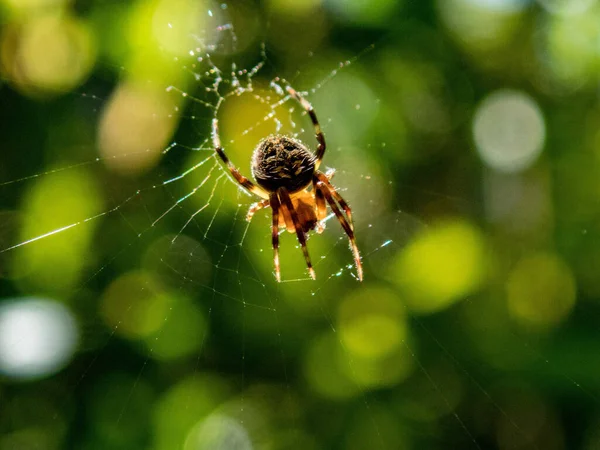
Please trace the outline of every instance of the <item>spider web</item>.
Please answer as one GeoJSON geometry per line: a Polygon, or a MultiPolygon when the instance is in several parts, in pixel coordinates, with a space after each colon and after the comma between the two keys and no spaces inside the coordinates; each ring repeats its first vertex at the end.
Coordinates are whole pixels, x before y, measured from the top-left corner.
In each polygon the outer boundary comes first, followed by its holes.
{"type": "MultiPolygon", "coordinates": [[[[268,133],[289,133],[315,148],[312,126],[303,111],[282,89],[288,82],[305,95],[315,108],[329,145],[323,165],[337,169],[333,182],[352,205],[366,279],[386,280],[381,273],[416,233],[427,225],[415,216],[397,210],[392,203],[393,176],[383,166],[363,153],[382,151],[385,145],[356,146],[360,131],[347,135],[346,119],[366,129],[373,121],[378,102],[372,91],[356,89],[357,95],[338,95],[359,78],[352,72],[373,47],[309,74],[309,69],[281,75],[264,44],[257,44],[253,61],[236,61],[239,38],[223,4],[220,15],[211,10],[210,36],[193,36],[196,45],[173,59],[185,76],[183,82],[158,87],[173,100],[173,110],[148,111],[162,118],[173,115],[178,118],[178,130],[169,144],[163,147],[156,167],[132,179],[117,177],[111,170],[150,152],[144,149],[68,163],[52,160],[58,167],[0,182],[5,197],[16,200],[39,181],[54,180],[65,182],[82,171],[91,171],[105,187],[105,200],[92,211],[24,237],[18,233],[20,217],[6,213],[0,240],[1,271],[31,249],[45,251],[44,245],[58,239],[74,243],[77,231],[90,228],[104,247],[88,257],[73,291],[61,291],[59,282],[56,295],[64,295],[83,322],[82,350],[66,371],[69,392],[52,392],[50,400],[57,412],[52,426],[63,422],[65,410],[82,408],[77,399],[80,394],[103,407],[90,413],[100,425],[91,436],[71,434],[75,442],[101,442],[114,449],[134,443],[143,448],[201,448],[260,448],[275,442],[284,448],[315,446],[317,438],[301,432],[308,418],[301,413],[303,392],[296,386],[307,370],[299,361],[308,328],[320,328],[312,353],[335,347],[345,356],[324,374],[341,387],[333,405],[315,395],[315,417],[343,414],[361,430],[358,444],[333,423],[318,436],[325,448],[338,441],[340,448],[365,448],[366,442],[376,442],[379,448],[402,448],[407,445],[396,427],[383,386],[365,384],[365,375],[338,329],[334,299],[352,283],[360,293],[346,237],[333,215],[328,217],[323,235],[311,234],[308,244],[318,281],[309,280],[295,236],[281,233],[282,284],[274,282],[269,210],[258,212],[250,223],[244,218],[253,200],[234,183],[213,150],[209,127],[214,117],[220,121],[222,143],[231,160],[248,176],[252,146],[268,133]],[[168,341],[188,317],[196,318],[197,334],[189,337],[199,344],[182,359],[169,356],[168,341]],[[154,419],[139,410],[148,404],[157,405],[153,425],[157,430],[152,442],[140,430],[154,419]],[[150,329],[127,330],[129,320],[141,312],[159,317],[148,319],[150,329]],[[333,112],[320,99],[332,95],[344,100],[333,112]],[[160,418],[175,416],[171,430],[161,428],[160,418]],[[166,391],[162,396],[153,391],[157,385],[166,391]],[[154,308],[141,308],[144,301],[151,301],[154,308]],[[89,308],[99,308],[100,314],[89,314],[89,308]],[[123,295],[121,285],[134,292],[123,295]]],[[[515,445],[533,446],[525,418],[517,417],[485,380],[489,374],[475,374],[436,331],[436,324],[413,317],[415,331],[426,337],[420,346],[407,336],[394,356],[409,361],[404,387],[394,394],[406,397],[401,417],[413,401],[426,403],[421,414],[435,416],[450,431],[437,438],[427,419],[416,423],[424,428],[410,433],[427,442],[449,439],[465,448],[486,448],[472,411],[461,411],[454,384],[467,385],[485,408],[494,410],[515,445]]],[[[87,111],[102,111],[109,98],[83,90],[78,99],[87,111]]],[[[27,292],[43,291],[32,273],[15,278],[27,292]]],[[[523,351],[529,358],[552,364],[526,341],[523,351]]],[[[164,29],[179,31],[168,21],[164,29]]],[[[594,394],[583,390],[596,403],[594,394]]],[[[47,202],[56,201],[49,192],[47,202]]]]}

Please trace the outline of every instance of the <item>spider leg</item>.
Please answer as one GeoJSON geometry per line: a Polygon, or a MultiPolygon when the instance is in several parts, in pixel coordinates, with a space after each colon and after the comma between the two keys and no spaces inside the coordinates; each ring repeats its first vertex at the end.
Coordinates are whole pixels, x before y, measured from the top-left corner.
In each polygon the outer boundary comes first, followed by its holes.
{"type": "Polygon", "coordinates": [[[240,172],[233,164],[226,155],[222,146],[221,143],[218,130],[218,121],[215,117],[212,122],[212,135],[213,145],[217,154],[226,165],[232,175],[239,184],[249,192],[265,199],[269,198],[268,194],[264,190],[257,186],[244,176],[240,172]]]}
{"type": "Polygon", "coordinates": [[[344,210],[348,219],[349,226],[354,229],[352,218],[352,213],[351,209],[347,203],[337,191],[333,185],[329,181],[335,172],[335,170],[329,170],[326,175],[318,171],[315,172],[315,177],[326,185],[329,191],[333,197],[339,204],[344,210]]]}
{"type": "Polygon", "coordinates": [[[350,247],[353,253],[355,263],[357,271],[358,278],[361,282],[363,279],[363,271],[359,251],[357,246],[353,229],[344,216],[336,203],[332,194],[332,189],[322,181],[317,181],[316,188],[322,192],[341,225],[348,236],[350,243],[350,247]]]}
{"type": "Polygon", "coordinates": [[[246,219],[249,223],[251,221],[254,214],[258,211],[269,206],[270,202],[269,198],[264,200],[252,204],[249,209],[247,213],[246,219]]]}
{"type": "MultiPolygon", "coordinates": [[[[326,225],[324,220],[327,216],[327,206],[325,198],[321,190],[316,188],[316,182],[318,181],[313,180],[313,190],[315,198],[317,220],[318,220],[315,230],[318,234],[322,233],[324,230],[326,225]]],[[[331,180],[336,170],[332,168],[327,170],[325,174],[328,180],[331,180]]]]}
{"type": "Polygon", "coordinates": [[[306,244],[306,237],[296,212],[289,194],[285,188],[281,188],[277,191],[281,199],[282,203],[290,214],[296,231],[297,237],[302,249],[308,269],[310,275],[312,279],[316,279],[316,275],[312,265],[306,244]]]}
{"type": "Polygon", "coordinates": [[[325,228],[325,224],[323,221],[327,215],[327,206],[325,198],[322,191],[316,187],[316,182],[317,181],[313,180],[313,188],[315,199],[316,211],[317,225],[315,229],[318,234],[322,233],[325,228]]]}
{"type": "Polygon", "coordinates": [[[277,281],[281,282],[280,268],[279,255],[279,215],[280,203],[277,194],[273,192],[270,196],[269,202],[271,206],[272,210],[272,244],[274,252],[274,261],[275,273],[277,281]]]}
{"type": "Polygon", "coordinates": [[[297,100],[308,114],[312,122],[315,129],[316,138],[318,142],[318,146],[316,152],[316,156],[315,169],[317,169],[320,165],[326,149],[326,145],[324,136],[317,118],[313,108],[311,104],[304,98],[294,89],[290,86],[286,86],[287,92],[297,100]]]}

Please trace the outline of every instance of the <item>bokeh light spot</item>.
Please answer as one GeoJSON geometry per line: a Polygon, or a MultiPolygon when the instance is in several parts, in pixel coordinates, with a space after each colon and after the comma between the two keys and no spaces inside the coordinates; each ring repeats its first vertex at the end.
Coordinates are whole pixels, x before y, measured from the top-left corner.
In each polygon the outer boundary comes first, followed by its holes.
{"type": "Polygon", "coordinates": [[[590,9],[593,5],[597,4],[598,0],[537,0],[538,3],[549,13],[557,15],[568,16],[583,13],[590,9]]]}
{"type": "Polygon", "coordinates": [[[404,299],[412,310],[419,313],[431,313],[442,310],[479,288],[486,274],[485,243],[479,230],[469,223],[461,220],[454,220],[441,223],[423,232],[399,254],[390,274],[393,281],[399,285],[405,295],[404,299]]]}
{"type": "Polygon", "coordinates": [[[552,327],[565,319],[575,304],[576,294],[576,287],[574,278],[569,267],[556,255],[549,253],[535,253],[523,257],[517,264],[509,275],[507,282],[507,297],[509,310],[512,316],[523,325],[544,328],[552,327]]]}
{"type": "Polygon", "coordinates": [[[155,436],[153,450],[168,450],[184,448],[185,442],[194,426],[201,420],[206,417],[230,395],[229,387],[223,378],[216,376],[203,374],[186,378],[180,381],[167,391],[158,402],[154,410],[154,432],[155,436]]]}
{"type": "MultiPolygon", "coordinates": [[[[388,332],[376,337],[372,335],[365,337],[365,333],[372,332],[373,318],[380,318],[376,315],[366,318],[367,325],[357,329],[352,328],[344,331],[345,337],[334,333],[325,333],[315,338],[311,343],[305,359],[305,373],[307,379],[315,391],[326,398],[339,399],[350,398],[360,393],[362,389],[371,389],[395,385],[408,377],[414,368],[412,352],[409,345],[403,337],[400,343],[398,324],[384,323],[388,328],[388,332]],[[373,350],[376,343],[380,341],[382,337],[389,340],[383,354],[373,350]],[[373,344],[364,346],[357,342],[362,336],[373,344]],[[347,347],[347,342],[352,347],[347,347]]],[[[359,325],[362,323],[356,317],[352,322],[359,325]]],[[[363,301],[368,302],[368,298],[363,301]]]]}
{"type": "Polygon", "coordinates": [[[338,364],[343,368],[347,376],[362,388],[371,389],[394,386],[406,379],[412,372],[414,368],[414,354],[409,344],[404,342],[394,352],[389,354],[384,358],[375,359],[368,357],[353,356],[347,352],[339,354],[340,360],[338,364]]]}
{"type": "Polygon", "coordinates": [[[23,25],[9,28],[3,34],[0,46],[2,50],[2,69],[6,74],[22,91],[34,93],[47,92],[62,92],[70,90],[82,82],[93,66],[96,56],[96,49],[93,36],[85,22],[67,15],[34,17],[23,25]]]}
{"type": "Polygon", "coordinates": [[[191,301],[184,297],[178,297],[168,315],[159,330],[152,333],[146,338],[146,342],[149,348],[152,349],[152,356],[158,359],[173,359],[180,358],[194,354],[197,354],[208,333],[208,324],[201,309],[191,301]]]}
{"type": "Polygon", "coordinates": [[[536,161],[543,148],[545,137],[545,127],[543,115],[534,100],[524,93],[510,90],[501,90],[492,94],[483,101],[476,111],[473,124],[473,133],[478,152],[484,163],[494,169],[505,172],[517,172],[526,169],[536,161]]]}
{"type": "Polygon", "coordinates": [[[125,337],[134,338],[146,337],[159,330],[164,323],[164,318],[174,302],[174,298],[158,284],[150,274],[142,271],[128,273],[118,278],[110,284],[104,293],[101,305],[101,312],[109,326],[114,327],[117,333],[125,337]]]}
{"type": "Polygon", "coordinates": [[[339,349],[337,355],[339,368],[346,372],[348,377],[365,387],[391,386],[399,382],[411,373],[413,366],[408,343],[409,336],[405,316],[405,306],[394,291],[379,287],[370,287],[352,292],[340,305],[338,312],[339,349]]]}
{"type": "Polygon", "coordinates": [[[555,83],[568,90],[595,85],[600,71],[600,60],[598,48],[598,43],[600,39],[600,28],[598,24],[600,20],[600,7],[595,7],[590,11],[580,14],[566,16],[562,15],[556,15],[549,18],[546,22],[543,31],[539,36],[542,41],[538,48],[538,56],[543,68],[555,83]]]}
{"type": "Polygon", "coordinates": [[[13,265],[13,274],[23,285],[27,284],[29,288],[62,294],[66,293],[77,283],[86,263],[89,259],[94,229],[98,224],[97,220],[84,223],[84,219],[92,217],[102,211],[103,201],[94,179],[89,173],[78,169],[64,173],[46,176],[37,180],[26,195],[23,202],[24,219],[20,235],[21,242],[57,231],[32,245],[22,246],[14,256],[13,265]]]}
{"type": "Polygon", "coordinates": [[[343,399],[352,397],[359,394],[360,390],[356,383],[339,364],[340,360],[338,354],[340,351],[339,344],[336,340],[336,336],[330,333],[325,333],[314,338],[310,344],[304,363],[304,368],[306,379],[314,390],[318,393],[326,397],[336,399],[343,399]]]}
{"type": "MultiPolygon", "coordinates": [[[[354,73],[341,71],[336,77],[336,81],[327,85],[327,95],[320,94],[310,97],[318,117],[337,117],[335,126],[327,127],[327,140],[343,146],[356,146],[356,142],[361,142],[365,134],[378,116],[380,104],[377,100],[377,96],[365,78],[354,73]]],[[[302,121],[303,127],[308,131],[306,139],[312,149],[314,144],[310,142],[314,139],[314,133],[310,126],[310,120],[304,115],[302,121]]],[[[331,163],[335,163],[333,151],[328,157],[331,163]]]]}
{"type": "Polygon", "coordinates": [[[531,2],[531,0],[465,0],[474,5],[489,9],[493,11],[513,11],[520,10],[528,6],[531,2]]]}
{"type": "Polygon", "coordinates": [[[61,10],[68,2],[68,0],[1,0],[0,4],[4,4],[7,9],[18,15],[22,15],[35,14],[45,10],[61,10]]]}
{"type": "Polygon", "coordinates": [[[380,359],[385,357],[396,350],[406,338],[407,334],[404,311],[404,307],[397,296],[392,291],[381,288],[368,288],[353,292],[341,303],[338,312],[338,327],[341,338],[348,351],[358,356],[369,359],[380,359]]]}
{"type": "MultiPolygon", "coordinates": [[[[243,172],[249,175],[248,171],[244,169],[250,166],[250,162],[253,150],[264,137],[277,132],[276,123],[271,120],[263,120],[274,112],[268,104],[258,101],[256,97],[273,96],[276,92],[262,89],[258,85],[252,92],[230,97],[223,103],[218,113],[219,123],[219,131],[222,143],[226,146],[227,153],[236,166],[241,167],[243,172]]],[[[238,199],[231,199],[237,205],[238,199]]],[[[290,130],[282,130],[283,134],[290,130]]]]}
{"type": "MultiPolygon", "coordinates": [[[[147,3],[154,8],[152,16],[152,28],[153,36],[160,47],[165,49],[175,55],[179,55],[187,53],[190,49],[198,45],[198,40],[196,36],[203,35],[205,40],[207,38],[206,33],[213,28],[206,27],[206,20],[208,16],[204,13],[207,2],[203,0],[180,0],[176,2],[165,0],[160,0],[147,3]]],[[[141,35],[146,28],[138,29],[141,35]]],[[[148,43],[139,43],[148,46],[148,43]]],[[[214,9],[217,13],[220,10],[214,9]]]]}
{"type": "Polygon", "coordinates": [[[154,166],[159,160],[161,153],[174,130],[177,116],[176,105],[171,97],[163,90],[154,89],[147,87],[143,88],[133,83],[126,83],[119,86],[113,94],[103,112],[99,128],[98,143],[101,155],[110,169],[123,174],[136,174],[144,171],[154,166]]]}
{"type": "Polygon", "coordinates": [[[513,1],[489,0],[437,0],[436,4],[439,12],[441,21],[446,25],[454,36],[458,44],[463,47],[474,56],[474,63],[482,65],[497,65],[502,59],[489,57],[490,52],[494,52],[498,50],[507,48],[507,44],[513,37],[518,29],[522,16],[522,9],[519,4],[513,1]]]}
{"type": "Polygon", "coordinates": [[[12,378],[28,379],[42,377],[54,373],[64,367],[73,355],[75,351],[78,338],[78,333],[75,320],[70,311],[63,305],[50,300],[31,298],[24,298],[7,302],[0,306],[0,372],[12,378]]]}
{"type": "Polygon", "coordinates": [[[250,450],[254,449],[249,434],[240,421],[222,414],[212,414],[193,428],[187,438],[184,446],[184,450],[250,450]]]}

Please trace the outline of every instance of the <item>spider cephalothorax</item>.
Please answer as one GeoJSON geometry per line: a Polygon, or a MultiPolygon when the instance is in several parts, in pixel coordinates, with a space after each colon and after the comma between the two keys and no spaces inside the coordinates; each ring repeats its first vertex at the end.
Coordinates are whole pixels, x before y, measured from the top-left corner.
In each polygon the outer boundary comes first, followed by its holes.
{"type": "Polygon", "coordinates": [[[258,185],[243,176],[227,157],[221,144],[218,129],[218,120],[214,118],[212,134],[215,150],[238,183],[249,192],[261,197],[262,201],[253,204],[248,211],[247,220],[251,220],[254,213],[262,208],[271,207],[273,213],[272,226],[272,239],[276,278],[280,282],[279,247],[279,228],[285,228],[290,232],[295,232],[302,249],[310,275],[313,279],[316,277],[306,245],[306,234],[313,229],[320,233],[323,229],[328,204],[348,236],[354,257],[358,278],[362,282],[363,275],[359,252],[356,245],[352,221],[352,213],[349,206],[330,182],[334,171],[329,171],[325,174],[318,170],[326,148],[325,140],[312,105],[288,85],[287,92],[300,103],[310,117],[314,127],[318,144],[315,154],[311,153],[303,143],[291,137],[282,135],[271,135],[261,141],[254,150],[251,167],[252,173],[258,185]]]}

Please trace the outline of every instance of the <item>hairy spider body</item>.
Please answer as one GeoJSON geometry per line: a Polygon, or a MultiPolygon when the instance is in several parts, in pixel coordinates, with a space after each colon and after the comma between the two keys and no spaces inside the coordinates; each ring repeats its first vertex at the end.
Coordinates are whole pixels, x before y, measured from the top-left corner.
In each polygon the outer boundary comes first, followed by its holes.
{"type": "Polygon", "coordinates": [[[337,218],[348,237],[359,280],[363,279],[362,265],[354,234],[351,209],[330,182],[335,171],[331,170],[324,174],[318,170],[326,148],[325,139],[313,109],[309,102],[288,85],[286,89],[290,96],[299,102],[309,116],[313,124],[318,145],[315,154],[311,153],[303,143],[291,137],[282,135],[271,135],[261,141],[253,152],[251,170],[257,185],[241,174],[227,157],[221,143],[218,131],[218,119],[213,119],[212,137],[215,151],[225,164],[236,181],[249,192],[264,199],[250,206],[247,216],[248,222],[258,210],[268,207],[272,209],[272,238],[276,279],[281,282],[279,258],[279,229],[284,228],[297,235],[311,278],[316,278],[306,244],[306,236],[309,231],[316,230],[318,234],[323,231],[328,205],[337,218]]]}
{"type": "Polygon", "coordinates": [[[316,157],[299,141],[285,135],[271,135],[261,141],[254,150],[251,167],[252,173],[259,186],[270,192],[274,192],[280,188],[284,188],[291,194],[306,188],[311,183],[315,168],[316,157]]]}

